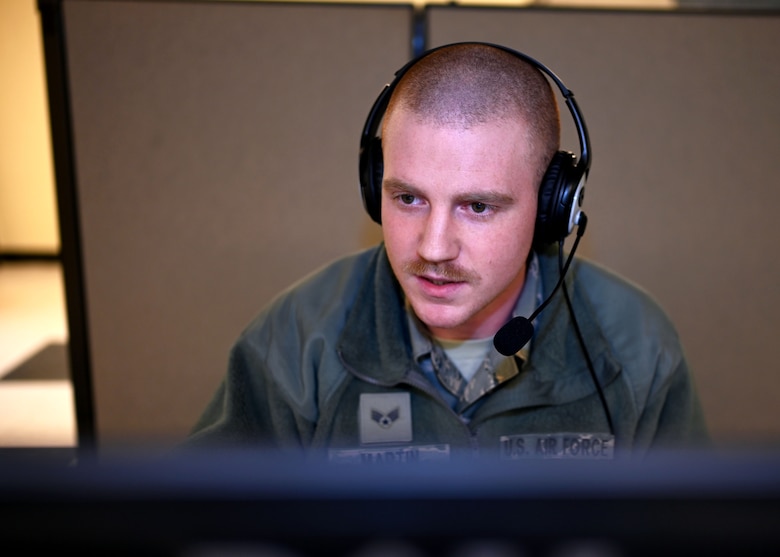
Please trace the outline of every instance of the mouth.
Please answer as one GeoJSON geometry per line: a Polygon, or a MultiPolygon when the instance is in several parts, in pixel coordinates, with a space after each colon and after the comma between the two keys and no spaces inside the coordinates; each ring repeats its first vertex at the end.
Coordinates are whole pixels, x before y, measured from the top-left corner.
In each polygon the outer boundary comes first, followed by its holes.
{"type": "Polygon", "coordinates": [[[418,278],[436,286],[442,286],[452,284],[456,284],[464,281],[453,280],[447,279],[441,279],[432,277],[424,276],[418,276],[418,278]]]}
{"type": "Polygon", "coordinates": [[[467,281],[459,280],[454,280],[451,278],[444,278],[439,276],[421,275],[413,275],[417,282],[417,288],[415,288],[418,294],[431,301],[448,302],[454,299],[462,290],[467,285],[467,281]]]}

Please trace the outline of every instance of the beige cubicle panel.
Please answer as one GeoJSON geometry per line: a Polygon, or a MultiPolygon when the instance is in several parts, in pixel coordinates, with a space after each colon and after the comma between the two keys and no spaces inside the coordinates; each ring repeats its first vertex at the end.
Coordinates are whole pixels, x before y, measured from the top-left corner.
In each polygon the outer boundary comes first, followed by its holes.
{"type": "MultiPolygon", "coordinates": [[[[550,66],[574,93],[590,131],[593,159],[585,206],[590,220],[581,253],[616,270],[651,291],[677,323],[698,383],[714,439],[727,444],[775,443],[780,437],[780,371],[775,344],[780,328],[780,264],[775,226],[780,198],[776,168],[780,136],[780,14],[493,9],[434,7],[429,11],[429,46],[464,40],[493,41],[521,50],[550,66]]],[[[579,154],[577,139],[569,129],[563,147],[579,154]]],[[[563,110],[564,124],[572,120],[563,110]]]]}
{"type": "Polygon", "coordinates": [[[99,446],[182,441],[224,375],[230,344],[267,301],[284,287],[332,258],[375,243],[381,233],[363,212],[359,194],[357,164],[361,126],[374,98],[396,68],[411,54],[411,9],[407,6],[283,4],[236,2],[62,1],[62,11],[74,162],[74,191],[82,265],[86,362],[92,394],[94,437],[99,446]]]}

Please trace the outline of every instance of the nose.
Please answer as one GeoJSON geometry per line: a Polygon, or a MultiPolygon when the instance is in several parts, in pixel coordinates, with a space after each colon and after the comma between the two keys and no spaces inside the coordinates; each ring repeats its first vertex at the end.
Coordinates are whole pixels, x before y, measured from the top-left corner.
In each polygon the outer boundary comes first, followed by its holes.
{"type": "Polygon", "coordinates": [[[457,257],[459,251],[456,230],[456,225],[453,221],[452,217],[445,208],[431,210],[425,218],[418,246],[418,255],[424,260],[435,263],[453,260],[457,257]]]}

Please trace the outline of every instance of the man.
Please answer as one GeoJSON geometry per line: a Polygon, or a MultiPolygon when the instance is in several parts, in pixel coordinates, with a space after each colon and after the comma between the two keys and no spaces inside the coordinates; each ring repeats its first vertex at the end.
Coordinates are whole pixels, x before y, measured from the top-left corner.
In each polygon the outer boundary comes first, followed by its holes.
{"type": "MultiPolygon", "coordinates": [[[[244,332],[233,348],[226,378],[190,436],[189,444],[236,443],[321,454],[334,461],[424,460],[479,455],[504,458],[611,458],[620,453],[643,454],[650,448],[688,444],[707,437],[700,407],[677,335],[665,315],[647,295],[596,265],[575,258],[560,291],[561,256],[541,233],[559,196],[561,174],[588,172],[558,152],[560,127],[555,97],[539,63],[502,47],[471,43],[439,48],[405,67],[373,109],[366,128],[382,127],[381,139],[364,136],[361,185],[367,210],[383,227],[384,244],[333,263],[280,295],[244,332]],[[533,339],[502,354],[494,348],[494,335],[514,316],[529,316],[549,296],[549,306],[535,318],[533,339]]],[[[563,220],[585,225],[577,210],[582,180],[574,179],[570,190],[560,195],[567,206],[563,220]]]]}

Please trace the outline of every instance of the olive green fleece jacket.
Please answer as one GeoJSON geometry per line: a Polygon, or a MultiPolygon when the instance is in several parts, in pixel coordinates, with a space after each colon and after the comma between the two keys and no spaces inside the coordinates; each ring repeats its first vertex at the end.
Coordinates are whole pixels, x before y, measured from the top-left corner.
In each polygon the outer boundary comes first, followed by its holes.
{"type": "MultiPolygon", "coordinates": [[[[408,392],[413,420],[411,446],[446,445],[455,454],[499,456],[502,437],[530,434],[609,433],[607,419],[561,291],[539,317],[529,356],[520,373],[487,395],[468,421],[461,418],[442,399],[411,357],[408,324],[402,292],[392,273],[383,245],[341,259],[309,276],[277,297],[243,332],[231,351],[227,374],[185,444],[192,447],[245,446],[291,450],[304,453],[359,447],[359,403],[364,393],[408,392]]],[[[664,312],[644,291],[593,263],[576,257],[565,280],[593,366],[614,422],[615,454],[642,455],[654,447],[678,447],[706,441],[707,434],[698,398],[677,333],[664,312]]],[[[558,279],[557,250],[538,254],[544,295],[552,291],[558,279]]]]}

